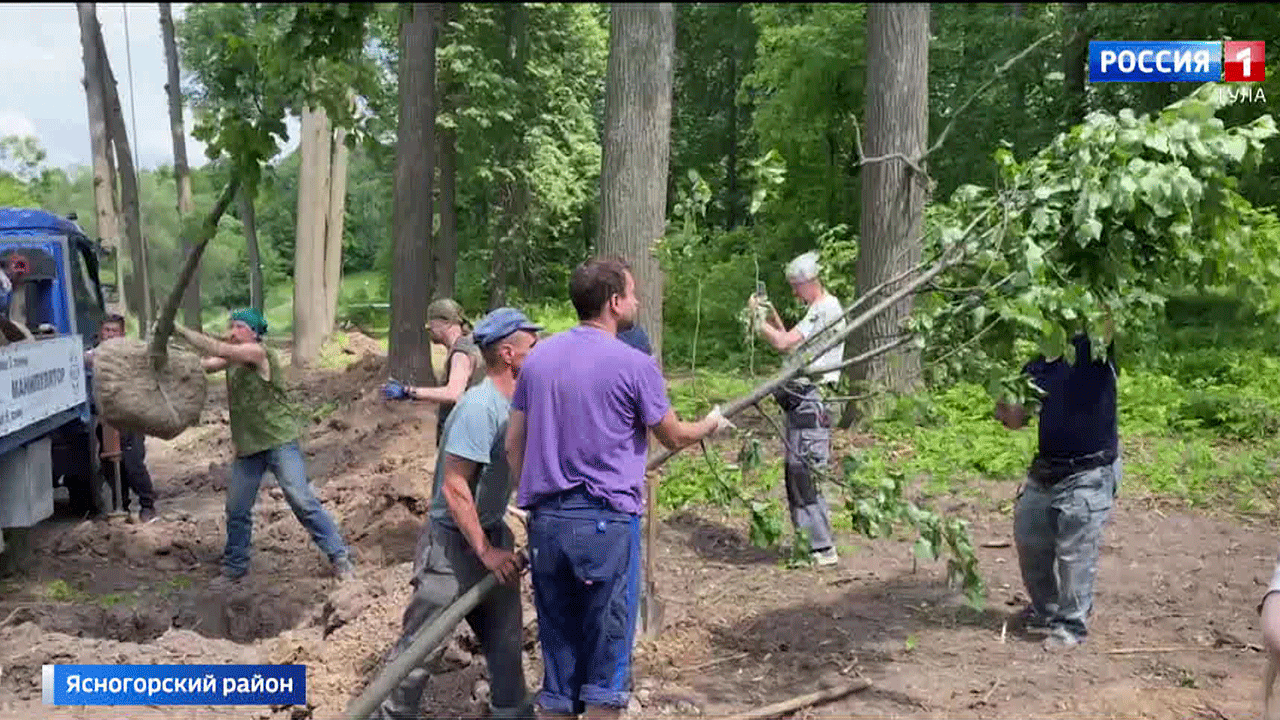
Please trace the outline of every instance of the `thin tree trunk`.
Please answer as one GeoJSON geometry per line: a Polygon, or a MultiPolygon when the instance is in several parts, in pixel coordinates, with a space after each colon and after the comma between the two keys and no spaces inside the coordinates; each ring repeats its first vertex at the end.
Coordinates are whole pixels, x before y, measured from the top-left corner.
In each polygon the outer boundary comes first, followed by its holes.
{"type": "MultiPolygon", "coordinates": [[[[520,262],[520,252],[525,249],[521,228],[527,206],[525,180],[517,169],[519,159],[526,154],[518,123],[512,132],[508,133],[501,149],[501,163],[513,171],[514,176],[507,180],[499,189],[501,199],[500,230],[492,249],[488,287],[489,309],[505,305],[511,265],[520,262]]],[[[504,6],[507,52],[505,57],[507,73],[517,87],[524,85],[528,50],[528,9],[524,3],[510,3],[504,6]]],[[[511,108],[519,114],[520,108],[511,108]]]]}
{"type": "Polygon", "coordinates": [[[665,233],[667,181],[669,166],[675,28],[673,3],[627,4],[611,4],[610,48],[606,74],[599,252],[624,256],[632,266],[638,293],[646,300],[641,304],[638,323],[650,337],[654,355],[661,365],[663,274],[651,245],[665,233]]]}
{"type": "Polygon", "coordinates": [[[1064,115],[1065,122],[1068,127],[1083,122],[1087,105],[1085,90],[1086,67],[1088,60],[1087,3],[1062,3],[1065,45],[1063,49],[1064,73],[1064,100],[1065,104],[1064,115]]]}
{"type": "MultiPolygon", "coordinates": [[[[864,152],[867,157],[883,157],[899,153],[908,158],[920,158],[927,142],[929,5],[872,3],[867,6],[867,71],[864,152]]],[[[921,252],[919,238],[922,226],[925,195],[924,180],[904,162],[893,159],[869,163],[862,170],[861,242],[856,264],[856,283],[862,293],[918,264],[921,252]]],[[[854,378],[873,390],[906,391],[913,387],[920,362],[918,352],[906,350],[889,353],[854,369],[854,378]]],[[[858,354],[897,337],[913,306],[908,297],[855,334],[852,344],[858,354]]],[[[841,423],[851,423],[855,416],[847,411],[841,423]]]]}
{"type": "Polygon", "coordinates": [[[342,271],[342,260],[349,151],[346,145],[346,130],[339,128],[333,132],[332,155],[330,166],[329,200],[327,215],[324,266],[325,334],[331,333],[335,325],[342,271]]]}
{"type": "MultiPolygon", "coordinates": [[[[174,173],[177,196],[177,209],[180,222],[192,211],[192,186],[186,148],[180,78],[180,67],[170,3],[158,3],[161,32],[167,66],[167,81],[165,87],[168,98],[170,125],[173,147],[174,173]]],[[[200,280],[198,268],[183,297],[183,312],[184,324],[193,328],[199,328],[201,324],[200,280]]],[[[184,257],[189,253],[193,245],[192,239],[182,232],[180,251],[184,257]]]]}
{"type": "Polygon", "coordinates": [[[726,193],[725,202],[726,220],[725,224],[727,229],[732,230],[737,226],[738,181],[737,165],[738,161],[738,116],[736,100],[737,76],[737,57],[738,45],[736,37],[737,27],[737,16],[741,6],[736,7],[734,19],[734,26],[729,54],[729,74],[726,98],[728,118],[726,169],[726,193]]]}
{"type": "Polygon", "coordinates": [[[331,141],[327,116],[322,109],[309,108],[302,111],[295,253],[293,331],[292,363],[296,367],[309,367],[319,356],[321,347],[329,329],[324,326],[327,318],[325,287],[326,221],[330,206],[330,181],[331,141]]]}
{"type": "Polygon", "coordinates": [[[402,6],[400,30],[399,100],[400,106],[397,131],[397,155],[394,183],[393,235],[394,241],[388,363],[388,373],[398,380],[418,385],[434,384],[426,310],[435,288],[432,273],[432,184],[434,168],[436,18],[441,14],[440,4],[414,3],[402,6]]]}
{"type": "Polygon", "coordinates": [[[456,140],[456,132],[452,129],[437,128],[440,135],[440,170],[439,177],[441,185],[439,195],[440,207],[439,211],[440,223],[435,256],[436,297],[452,297],[456,291],[456,274],[458,249],[456,194],[457,159],[456,140]]]}
{"type": "Polygon", "coordinates": [[[249,189],[242,185],[239,190],[240,217],[244,231],[246,242],[246,247],[250,285],[250,305],[261,313],[264,309],[264,283],[258,242],[256,234],[256,216],[254,199],[249,189]]]}
{"type": "Polygon", "coordinates": [[[93,21],[94,33],[97,41],[106,105],[106,115],[119,172],[121,206],[133,273],[135,298],[131,304],[138,319],[140,338],[146,339],[155,310],[155,303],[151,293],[148,262],[141,226],[139,196],[137,178],[116,82],[106,51],[100,28],[95,15],[93,21]]]}
{"type": "Polygon", "coordinates": [[[117,307],[111,308],[127,315],[127,303],[121,262],[118,209],[115,191],[115,175],[111,155],[111,141],[106,115],[105,85],[98,47],[97,22],[94,3],[76,3],[79,18],[85,76],[83,83],[86,93],[93,165],[93,192],[95,201],[97,234],[106,248],[112,250],[115,264],[117,307]]]}
{"type": "MultiPolygon", "coordinates": [[[[435,260],[434,276],[436,281],[434,295],[438,297],[452,297],[455,293],[458,248],[457,225],[457,166],[456,129],[437,127],[439,155],[439,232],[434,250],[435,260]]],[[[448,113],[454,113],[458,106],[458,84],[452,72],[441,72],[445,76],[439,84],[439,96],[441,111],[448,113]]],[[[457,19],[458,6],[452,3],[443,3],[443,34],[449,34],[448,23],[457,19]]]]}

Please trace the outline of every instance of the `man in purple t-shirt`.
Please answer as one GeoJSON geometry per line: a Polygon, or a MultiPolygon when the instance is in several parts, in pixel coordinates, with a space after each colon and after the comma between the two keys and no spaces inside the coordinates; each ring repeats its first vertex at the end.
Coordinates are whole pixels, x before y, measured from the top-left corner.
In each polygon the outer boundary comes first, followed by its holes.
{"type": "Polygon", "coordinates": [[[655,359],[616,339],[616,334],[633,326],[638,306],[634,279],[626,262],[615,258],[594,258],[577,267],[570,280],[570,295],[581,323],[540,343],[525,360],[512,399],[506,446],[512,478],[519,478],[516,505],[529,511],[528,541],[532,582],[545,672],[538,703],[549,716],[617,717],[630,701],[630,667],[639,592],[640,518],[645,509],[644,488],[649,429],[667,448],[679,448],[730,426],[717,407],[699,422],[681,422],[672,408],[655,359]]]}

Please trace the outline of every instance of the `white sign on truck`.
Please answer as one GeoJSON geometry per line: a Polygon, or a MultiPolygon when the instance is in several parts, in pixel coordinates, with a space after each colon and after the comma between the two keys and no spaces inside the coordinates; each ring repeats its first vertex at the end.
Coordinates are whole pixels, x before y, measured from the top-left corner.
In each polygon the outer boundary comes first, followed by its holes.
{"type": "Polygon", "coordinates": [[[0,438],[85,402],[86,396],[82,339],[73,335],[21,342],[0,346],[0,438]]]}

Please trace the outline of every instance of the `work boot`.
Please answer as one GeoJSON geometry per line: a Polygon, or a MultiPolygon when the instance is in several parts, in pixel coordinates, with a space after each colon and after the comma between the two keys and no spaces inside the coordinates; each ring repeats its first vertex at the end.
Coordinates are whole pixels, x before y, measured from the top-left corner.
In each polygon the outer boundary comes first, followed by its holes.
{"type": "Polygon", "coordinates": [[[209,588],[211,592],[218,593],[226,593],[238,587],[247,575],[247,572],[235,575],[223,571],[219,576],[213,579],[210,583],[209,588]]]}
{"type": "Polygon", "coordinates": [[[336,559],[332,564],[334,575],[340,581],[346,581],[354,576],[354,566],[349,556],[343,555],[336,559]]]}
{"type": "Polygon", "coordinates": [[[1026,633],[1043,635],[1048,633],[1050,629],[1049,619],[1037,612],[1034,607],[1029,604],[1011,618],[1011,627],[1016,630],[1021,630],[1026,633]]]}
{"type": "Polygon", "coordinates": [[[830,566],[838,564],[839,558],[836,550],[833,546],[822,550],[813,550],[812,557],[815,563],[819,566],[830,566]]]}
{"type": "Polygon", "coordinates": [[[1043,648],[1047,651],[1058,651],[1071,649],[1082,643],[1084,639],[1061,626],[1054,626],[1050,632],[1048,637],[1043,641],[1043,648]]]}
{"type": "Polygon", "coordinates": [[[142,507],[139,511],[138,518],[139,522],[143,524],[151,522],[156,519],[156,511],[154,507],[147,506],[149,507],[142,507]]]}

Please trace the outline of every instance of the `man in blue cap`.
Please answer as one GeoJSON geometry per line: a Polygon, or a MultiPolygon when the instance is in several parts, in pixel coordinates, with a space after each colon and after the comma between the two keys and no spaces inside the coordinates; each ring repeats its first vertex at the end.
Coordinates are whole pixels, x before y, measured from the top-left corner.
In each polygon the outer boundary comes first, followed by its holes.
{"type": "Polygon", "coordinates": [[[268,325],[257,309],[242,309],[231,314],[226,343],[176,324],[174,329],[205,357],[201,361],[206,372],[226,371],[231,437],[236,454],[227,500],[227,539],[223,557],[223,573],[214,588],[236,582],[248,573],[253,508],[264,473],[270,468],[291,509],[332,564],[335,575],[342,580],[354,573],[348,550],[333,519],[316,496],[307,476],[304,458],[297,441],[302,431],[287,395],[283,369],[275,353],[261,342],[268,325]]]}
{"type": "MultiPolygon", "coordinates": [[[[472,334],[484,360],[486,377],[463,395],[447,418],[435,470],[433,496],[429,517],[420,534],[411,583],[415,590],[403,616],[403,633],[393,651],[393,657],[406,650],[418,630],[435,619],[463,593],[492,572],[502,581],[466,618],[485,652],[491,687],[490,716],[497,718],[533,718],[532,699],[527,692],[522,667],[523,621],[518,581],[522,570],[513,551],[515,540],[503,519],[513,487],[504,448],[508,416],[519,370],[543,330],[518,310],[506,307],[495,309],[477,323],[472,334]]],[[[414,669],[381,705],[375,716],[384,719],[421,718],[420,703],[429,675],[425,663],[414,669]]]]}

